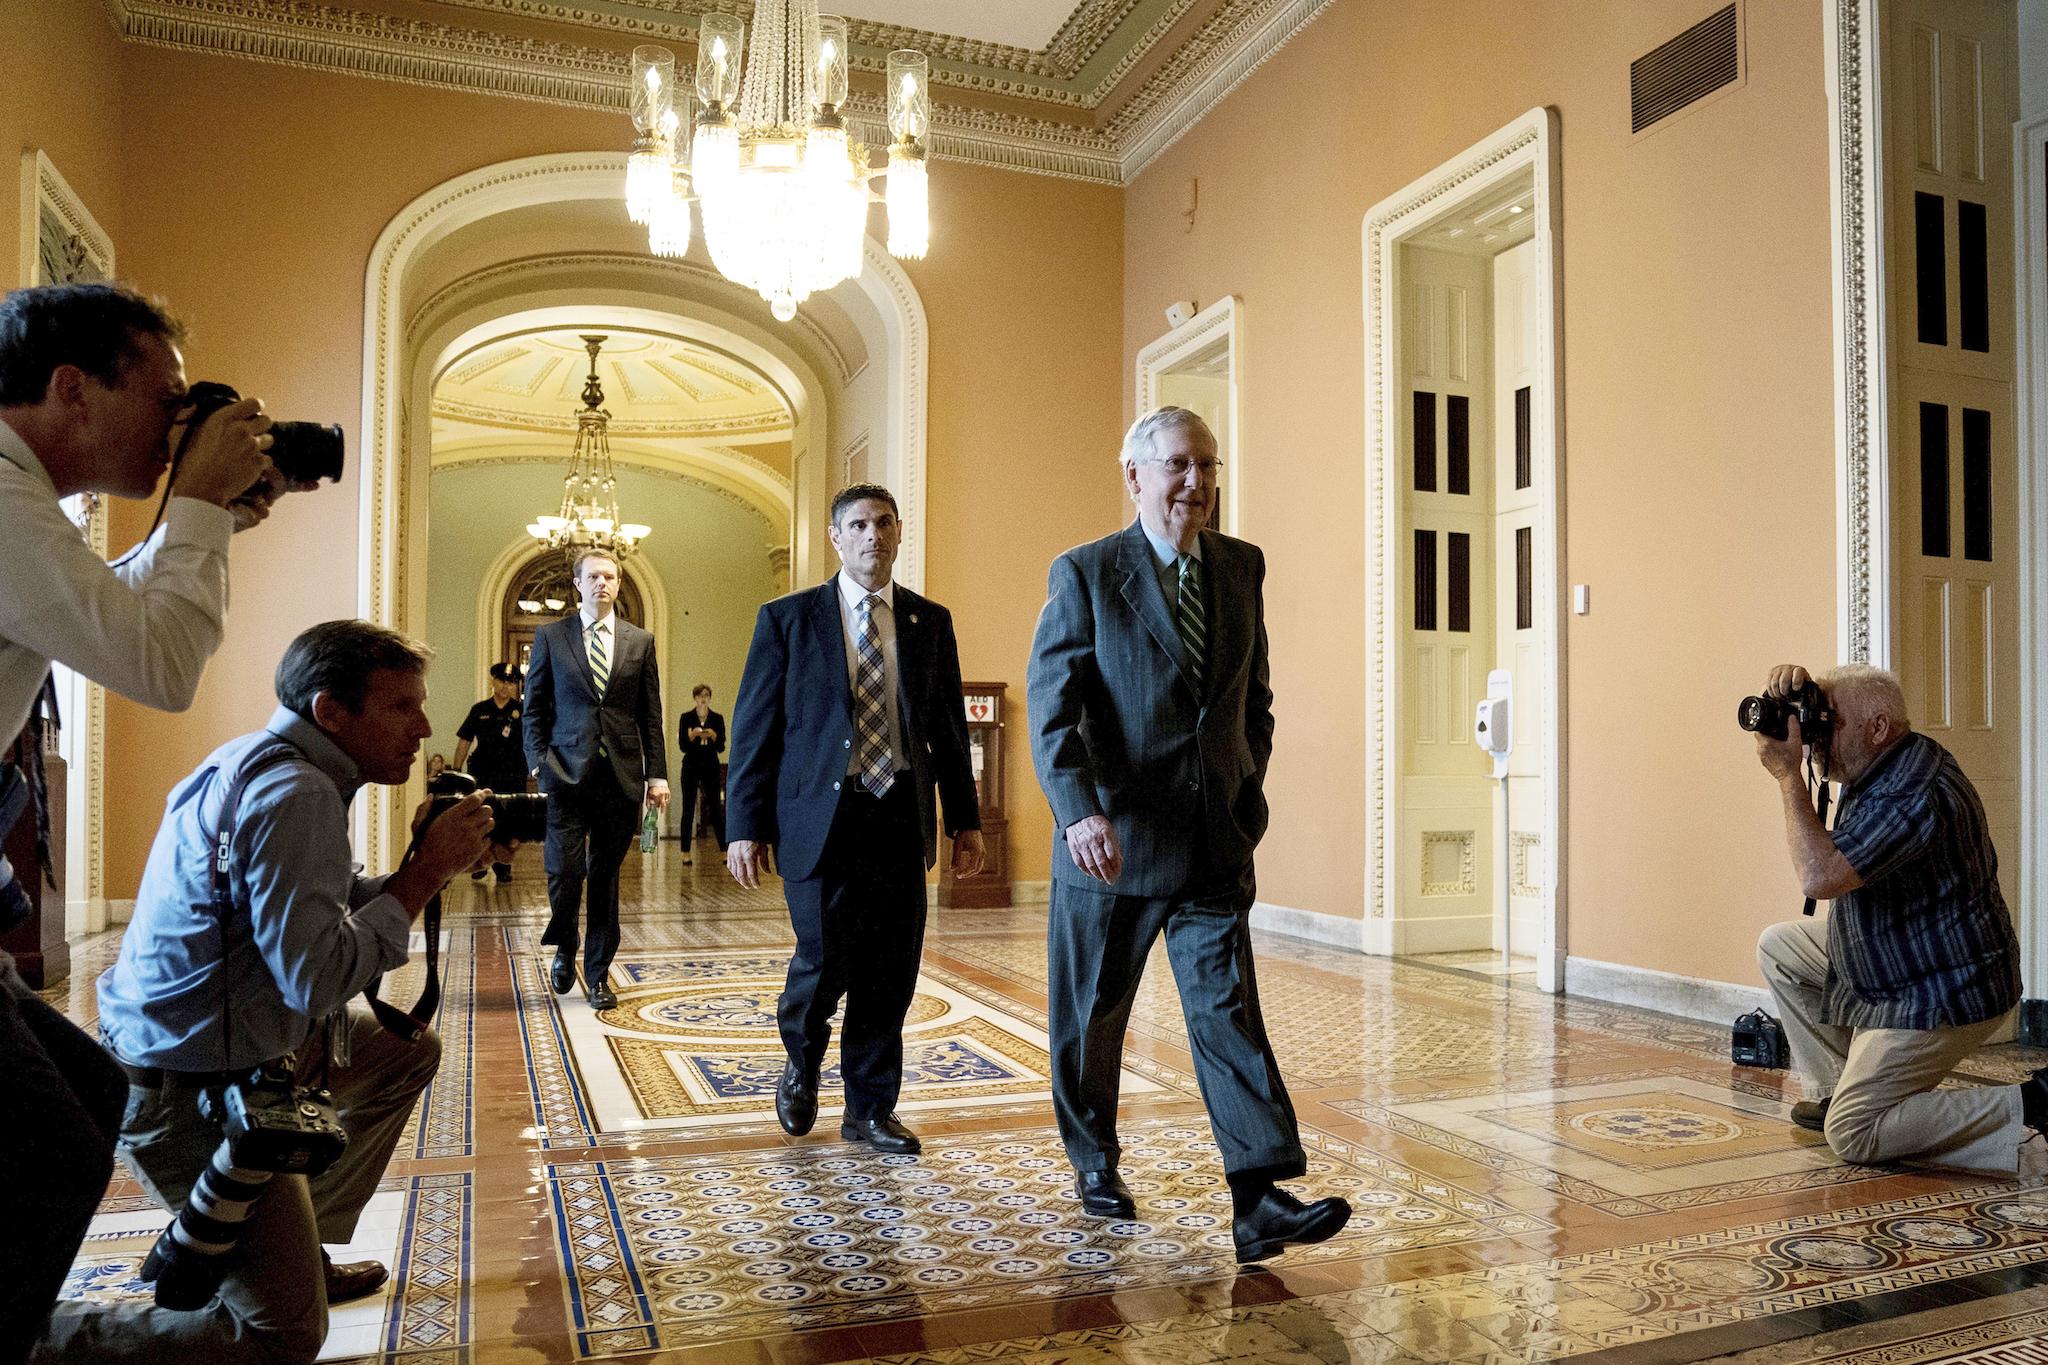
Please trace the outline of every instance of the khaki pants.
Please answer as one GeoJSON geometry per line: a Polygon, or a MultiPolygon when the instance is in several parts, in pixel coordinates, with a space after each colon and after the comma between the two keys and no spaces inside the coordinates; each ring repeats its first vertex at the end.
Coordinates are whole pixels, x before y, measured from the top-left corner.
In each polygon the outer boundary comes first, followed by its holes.
{"type": "Polygon", "coordinates": [[[1997,1032],[2002,1018],[1964,1026],[1921,1030],[1869,1028],[1848,1029],[1821,1022],[1822,991],[1828,969],[1826,920],[1804,917],[1767,927],[1758,944],[1759,963],[1786,1032],[1793,1067],[1806,1080],[1809,1095],[1831,1098],[1824,1130],[1830,1148],[1845,1161],[1860,1165],[1909,1160],[1953,1169],[2011,1177],[2018,1174],[2019,1147],[2033,1136],[2022,1120],[2021,1094],[2017,1086],[1936,1090],[1952,1069],[1997,1032]]]}
{"type": "MultiPolygon", "coordinates": [[[[351,1065],[333,1068],[328,1082],[349,1141],[343,1157],[319,1178],[275,1175],[254,1202],[218,1295],[209,1305],[195,1311],[175,1311],[148,1304],[99,1305],[73,1299],[59,1303],[31,1365],[204,1362],[208,1365],[273,1365],[314,1360],[328,1331],[321,1244],[351,1241],[358,1217],[378,1185],[411,1109],[439,1066],[440,1040],[430,1029],[411,1044],[383,1030],[365,1010],[350,1011],[351,1065]]],[[[118,1146],[140,1183],[167,1211],[180,1208],[223,1137],[220,1127],[198,1114],[196,1090],[174,1080],[159,1090],[130,1085],[118,1146]]]]}

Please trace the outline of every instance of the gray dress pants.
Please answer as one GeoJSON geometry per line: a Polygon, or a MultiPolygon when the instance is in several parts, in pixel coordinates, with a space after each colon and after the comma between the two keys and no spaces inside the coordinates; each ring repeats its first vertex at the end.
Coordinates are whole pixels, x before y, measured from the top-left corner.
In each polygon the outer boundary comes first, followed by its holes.
{"type": "Polygon", "coordinates": [[[1266,1032],[1260,1009],[1249,926],[1250,894],[1234,886],[1215,895],[1148,898],[1075,887],[1057,880],[1052,884],[1049,932],[1049,1019],[1055,1115],[1067,1153],[1077,1172],[1115,1169],[1121,1153],[1116,1127],[1123,1047],[1133,1000],[1153,944],[1164,933],[1202,1095],[1226,1172],[1290,1180],[1306,1170],[1295,1115],[1266,1032]]]}
{"type": "MultiPolygon", "coordinates": [[[[350,1066],[332,1068],[327,1079],[349,1141],[344,1157],[319,1177],[276,1175],[254,1202],[217,1297],[202,1309],[179,1312],[144,1303],[103,1306],[70,1299],[56,1306],[46,1338],[29,1356],[32,1365],[131,1362],[152,1365],[264,1365],[314,1361],[328,1330],[321,1245],[352,1240],[359,1215],[379,1184],[413,1104],[439,1067],[440,1042],[431,1029],[411,1044],[383,1030],[366,1011],[350,1011],[350,1066]]],[[[199,1115],[196,1089],[173,1079],[160,1088],[130,1087],[118,1147],[140,1183],[168,1211],[178,1210],[223,1138],[220,1127],[199,1115]]]]}

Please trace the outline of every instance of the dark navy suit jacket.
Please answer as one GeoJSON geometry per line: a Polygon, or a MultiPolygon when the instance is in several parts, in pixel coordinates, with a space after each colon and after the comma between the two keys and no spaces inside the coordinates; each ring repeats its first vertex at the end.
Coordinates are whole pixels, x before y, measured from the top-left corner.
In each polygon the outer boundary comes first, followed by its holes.
{"type": "Polygon", "coordinates": [[[666,754],[658,671],[652,634],[612,613],[613,655],[606,692],[599,698],[585,646],[581,612],[541,628],[536,634],[526,677],[524,732],[526,757],[544,793],[581,783],[597,758],[600,738],[619,784],[632,802],[643,800],[645,781],[666,779],[666,754]]]}
{"type": "MultiPolygon", "coordinates": [[[[848,773],[854,733],[852,693],[836,575],[822,585],[779,598],[761,607],[733,711],[727,789],[727,837],[774,845],[780,874],[799,881],[816,875],[848,773]]],[[[894,593],[901,729],[916,794],[926,867],[935,863],[937,801],[942,801],[948,836],[981,826],[969,752],[956,639],[947,609],[898,584],[894,593]]]]}

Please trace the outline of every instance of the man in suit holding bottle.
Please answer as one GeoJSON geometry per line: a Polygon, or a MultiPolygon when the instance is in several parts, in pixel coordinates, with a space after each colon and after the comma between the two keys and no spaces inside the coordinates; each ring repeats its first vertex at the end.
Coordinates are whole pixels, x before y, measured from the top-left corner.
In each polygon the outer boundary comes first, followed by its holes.
{"type": "Polygon", "coordinates": [[[557,994],[573,987],[583,896],[588,884],[588,929],[583,938],[584,991],[594,1009],[607,1009],[618,1003],[606,975],[618,945],[618,881],[620,867],[638,829],[643,802],[664,809],[669,797],[658,670],[652,633],[619,618],[613,608],[620,579],[619,562],[608,552],[586,549],[575,560],[573,576],[581,604],[579,611],[536,632],[526,679],[524,729],[526,757],[549,801],[545,858],[551,917],[541,942],[557,946],[549,978],[557,994]]]}
{"type": "Polygon", "coordinates": [[[921,1143],[893,1114],[901,1083],[904,1020],[913,997],[926,923],[924,873],[937,860],[936,815],[942,802],[955,876],[973,875],[985,857],[968,748],[960,667],[950,612],[891,580],[902,529],[895,500],[885,487],[861,483],[834,496],[829,535],[843,567],[827,583],[768,602],[759,612],[733,716],[727,811],[728,867],[742,886],[757,887],[773,847],[797,941],[777,1013],[788,1059],[775,1096],[778,1120],[792,1136],[808,1132],[816,1118],[818,1082],[832,1015],[844,995],[846,1011],[840,1042],[846,1101],[840,1136],[892,1153],[917,1152],[921,1143]]]}

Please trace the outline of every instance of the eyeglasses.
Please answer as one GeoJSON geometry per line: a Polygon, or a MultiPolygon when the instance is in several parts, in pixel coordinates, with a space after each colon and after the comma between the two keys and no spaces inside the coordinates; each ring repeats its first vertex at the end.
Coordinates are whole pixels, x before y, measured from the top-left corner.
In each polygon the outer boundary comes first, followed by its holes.
{"type": "Polygon", "coordinates": [[[1195,459],[1181,456],[1174,456],[1152,461],[1172,480],[1183,480],[1191,469],[1198,471],[1203,480],[1211,480],[1217,477],[1224,463],[1214,456],[1195,459]]]}

